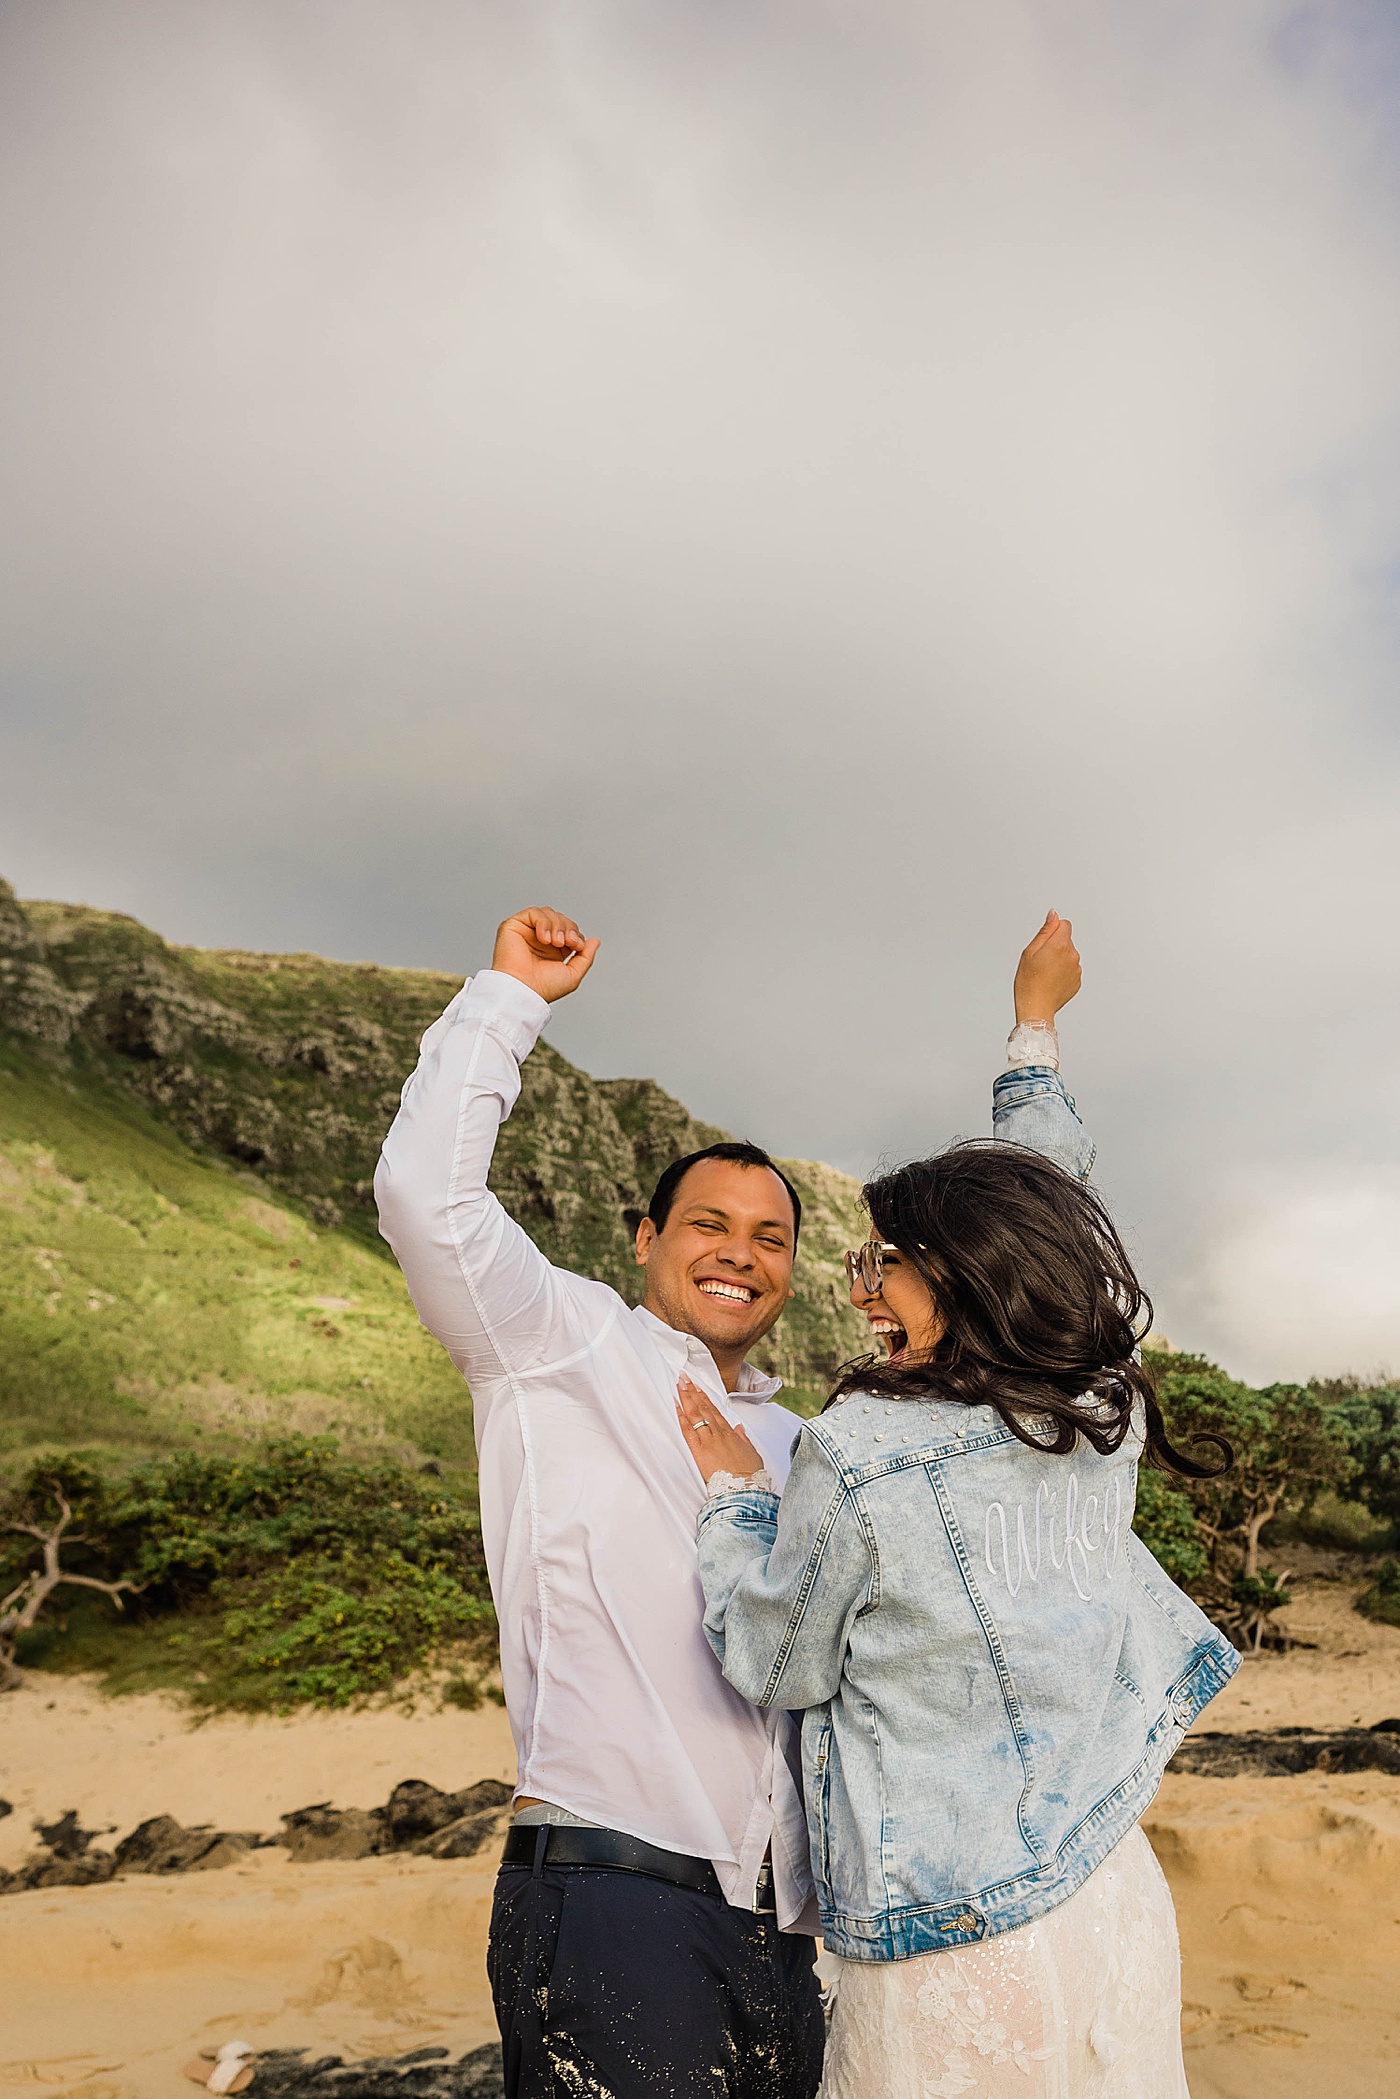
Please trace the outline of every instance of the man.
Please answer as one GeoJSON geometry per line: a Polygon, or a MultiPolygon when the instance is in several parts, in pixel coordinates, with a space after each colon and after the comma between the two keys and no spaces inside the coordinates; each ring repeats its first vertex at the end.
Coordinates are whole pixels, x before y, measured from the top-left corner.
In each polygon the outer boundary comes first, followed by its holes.
{"type": "MultiPolygon", "coordinates": [[[[500,1624],[504,1691],[518,1758],[517,1810],[497,1884],[489,1961],[510,2099],[812,2099],[820,2079],[823,2026],[813,1967],[815,1920],[794,1728],[785,1717],[752,1708],[726,1685],[703,1633],[694,1528],[705,1490],[676,1424],[676,1389],[683,1374],[748,1433],[781,1486],[798,1419],[774,1400],[781,1383],[746,1360],[787,1304],[801,1215],[796,1191],[764,1152],[750,1145],[716,1145],[668,1168],[636,1233],[645,1297],[634,1310],[607,1286],[553,1267],[486,1188],[493,1147],[551,1003],[577,990],[599,949],[563,914],[533,906],[501,924],[492,960],[427,1032],[375,1178],[382,1229],[401,1263],[423,1322],[445,1345],[472,1388],[485,1548],[500,1624]]],[[[1079,986],[1070,926],[1051,913],[1018,968],[1013,1063],[997,1082],[995,1129],[1086,1175],[1093,1156],[1057,1073],[1053,1017],[1079,986]]]]}

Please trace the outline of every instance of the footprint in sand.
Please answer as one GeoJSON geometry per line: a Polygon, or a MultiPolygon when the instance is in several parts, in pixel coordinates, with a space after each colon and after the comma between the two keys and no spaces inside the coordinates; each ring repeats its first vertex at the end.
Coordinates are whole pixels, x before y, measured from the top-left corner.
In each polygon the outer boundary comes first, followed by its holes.
{"type": "Polygon", "coordinates": [[[369,2011],[380,2018],[400,2018],[421,2008],[423,1997],[415,1982],[406,1975],[400,1954],[390,1943],[370,1936],[325,1961],[318,1980],[304,1997],[287,2000],[289,2010],[315,2010],[333,2002],[369,2011]]]}

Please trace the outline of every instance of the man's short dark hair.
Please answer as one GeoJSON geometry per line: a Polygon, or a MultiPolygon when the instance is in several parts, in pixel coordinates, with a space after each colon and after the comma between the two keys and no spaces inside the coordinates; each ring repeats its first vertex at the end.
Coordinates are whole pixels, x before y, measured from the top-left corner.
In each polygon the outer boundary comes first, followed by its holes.
{"type": "Polygon", "coordinates": [[[673,1162],[662,1173],[653,1192],[646,1213],[659,1233],[663,1230],[675,1201],[680,1184],[687,1172],[698,1163],[712,1159],[754,1168],[766,1168],[776,1174],[789,1194],[793,1210],[794,1250],[800,1231],[802,1207],[797,1191],[787,1176],[766,1151],[754,1144],[744,1141],[726,1140],[696,1151],[673,1162]]]}

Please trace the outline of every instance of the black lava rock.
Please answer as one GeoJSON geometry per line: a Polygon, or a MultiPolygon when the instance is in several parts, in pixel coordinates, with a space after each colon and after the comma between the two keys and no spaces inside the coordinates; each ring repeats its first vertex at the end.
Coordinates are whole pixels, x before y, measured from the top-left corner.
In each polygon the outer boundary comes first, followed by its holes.
{"type": "Polygon", "coordinates": [[[40,1841],[58,1860],[76,1860],[86,1853],[94,1838],[102,1832],[84,1830],[79,1826],[77,1811],[69,1810],[50,1825],[34,1822],[34,1830],[40,1841]]]}
{"type": "Polygon", "coordinates": [[[1296,1727],[1233,1734],[1212,1732],[1189,1733],[1171,1759],[1170,1770],[1216,1777],[1293,1775],[1310,1771],[1345,1773],[1372,1771],[1400,1775],[1400,1724],[1386,1721],[1373,1728],[1355,1728],[1323,1731],[1296,1727]]]}
{"type": "Polygon", "coordinates": [[[94,1885],[110,1880],[116,1872],[116,1862],[111,1854],[101,1850],[89,1850],[76,1857],[60,1857],[46,1850],[34,1853],[12,1872],[0,1871],[0,1894],[17,1893],[39,1888],[94,1885]]]}
{"type": "Polygon", "coordinates": [[[504,2099],[501,2048],[495,2043],[470,2052],[453,2064],[446,2049],[424,2048],[402,2056],[375,2058],[350,2064],[335,2056],[306,2060],[306,2051],[274,2051],[257,2058],[254,2089],[261,2099],[504,2099]]]}
{"type": "Polygon", "coordinates": [[[253,1849],[273,1841],[285,1844],[294,1861],[351,1860],[395,1851],[447,1859],[473,1857],[496,1837],[513,1788],[500,1780],[487,1779],[455,1792],[445,1792],[419,1779],[400,1782],[383,1806],[368,1810],[319,1803],[283,1815],[283,1836],[275,1840],[247,1831],[223,1831],[208,1825],[188,1829],[167,1814],[149,1818],[120,1841],[113,1853],[91,1849],[96,1832],[83,1829],[71,1809],[51,1824],[34,1824],[42,1847],[13,1872],[0,1869],[0,1895],[33,1888],[93,1884],[120,1874],[167,1874],[211,1870],[237,1863],[253,1849]]]}
{"type": "Polygon", "coordinates": [[[223,1832],[206,1825],[188,1829],[164,1814],[144,1821],[115,1847],[116,1870],[125,1873],[166,1874],[196,1870],[211,1870],[234,1864],[261,1842],[256,1832],[223,1832]]]}
{"type": "Polygon", "coordinates": [[[283,1841],[297,1862],[359,1858],[391,1852],[409,1851],[440,1857],[472,1857],[492,1838],[501,1812],[512,1796],[511,1786],[491,1778],[452,1794],[417,1779],[400,1782],[382,1807],[367,1810],[356,1808],[339,1809],[326,1802],[285,1813],[283,1841]]]}

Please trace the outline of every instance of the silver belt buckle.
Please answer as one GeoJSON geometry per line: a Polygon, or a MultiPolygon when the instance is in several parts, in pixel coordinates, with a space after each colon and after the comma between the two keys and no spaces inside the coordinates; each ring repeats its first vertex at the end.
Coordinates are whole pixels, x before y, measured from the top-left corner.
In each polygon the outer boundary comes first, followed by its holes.
{"type": "Polygon", "coordinates": [[[765,1859],[758,1869],[752,1908],[755,1914],[776,1914],[776,1900],[771,1862],[765,1859]]]}

